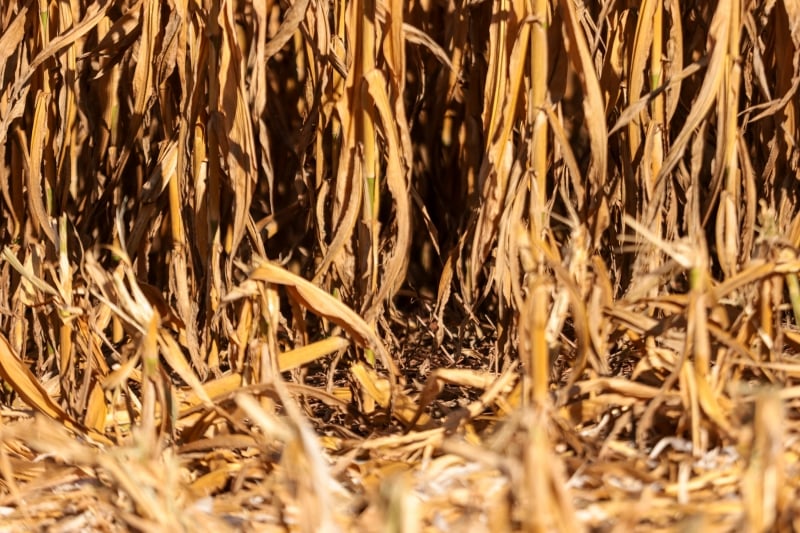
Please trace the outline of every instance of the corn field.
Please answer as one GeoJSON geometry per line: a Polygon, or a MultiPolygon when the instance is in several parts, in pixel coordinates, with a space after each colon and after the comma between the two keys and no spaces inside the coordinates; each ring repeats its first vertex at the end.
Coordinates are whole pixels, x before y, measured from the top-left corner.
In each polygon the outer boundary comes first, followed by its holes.
{"type": "Polygon", "coordinates": [[[0,7],[0,531],[603,531],[795,531],[800,521],[800,2],[572,0],[19,0],[0,7]]]}

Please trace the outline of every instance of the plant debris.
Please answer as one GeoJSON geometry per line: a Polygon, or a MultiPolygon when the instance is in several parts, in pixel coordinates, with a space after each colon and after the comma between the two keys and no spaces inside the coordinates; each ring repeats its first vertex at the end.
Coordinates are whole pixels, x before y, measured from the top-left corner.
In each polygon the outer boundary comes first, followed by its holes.
{"type": "Polygon", "coordinates": [[[0,312],[0,531],[704,531],[800,531],[800,218],[798,87],[800,80],[800,11],[793,2],[558,1],[240,0],[28,0],[0,6],[0,312]]]}

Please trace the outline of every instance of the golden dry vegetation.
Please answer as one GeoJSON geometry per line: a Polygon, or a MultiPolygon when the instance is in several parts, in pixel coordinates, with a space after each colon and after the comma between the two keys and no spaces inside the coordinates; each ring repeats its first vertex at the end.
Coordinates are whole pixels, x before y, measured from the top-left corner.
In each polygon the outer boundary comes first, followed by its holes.
{"type": "Polygon", "coordinates": [[[800,149],[800,6],[797,2],[498,0],[25,0],[0,3],[0,530],[207,531],[787,531],[800,529],[800,283],[800,149]]]}

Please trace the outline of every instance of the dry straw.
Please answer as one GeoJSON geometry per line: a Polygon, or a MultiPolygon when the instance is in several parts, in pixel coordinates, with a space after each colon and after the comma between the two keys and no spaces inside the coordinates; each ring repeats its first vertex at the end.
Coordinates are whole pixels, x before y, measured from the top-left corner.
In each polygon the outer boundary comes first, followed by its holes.
{"type": "Polygon", "coordinates": [[[0,304],[0,530],[557,531],[790,531],[800,529],[798,435],[800,321],[800,216],[798,90],[800,83],[800,10],[795,2],[572,1],[228,0],[25,0],[0,6],[0,304]]]}

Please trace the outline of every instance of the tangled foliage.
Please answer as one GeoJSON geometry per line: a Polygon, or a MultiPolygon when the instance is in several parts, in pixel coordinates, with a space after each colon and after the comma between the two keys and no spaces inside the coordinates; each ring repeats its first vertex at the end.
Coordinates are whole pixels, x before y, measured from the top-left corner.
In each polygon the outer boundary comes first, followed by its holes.
{"type": "Polygon", "coordinates": [[[212,529],[494,530],[720,529],[799,530],[797,391],[800,308],[800,186],[798,182],[800,8],[793,2],[489,0],[264,0],[28,0],[0,6],[0,352],[0,509],[11,527],[212,529]],[[68,494],[73,505],[53,507],[55,491],[68,494]]]}

